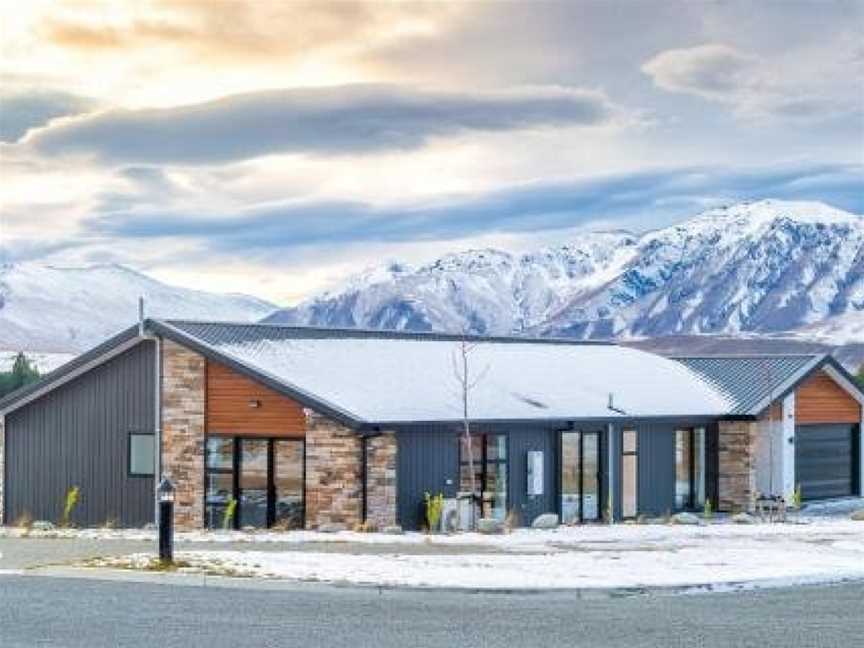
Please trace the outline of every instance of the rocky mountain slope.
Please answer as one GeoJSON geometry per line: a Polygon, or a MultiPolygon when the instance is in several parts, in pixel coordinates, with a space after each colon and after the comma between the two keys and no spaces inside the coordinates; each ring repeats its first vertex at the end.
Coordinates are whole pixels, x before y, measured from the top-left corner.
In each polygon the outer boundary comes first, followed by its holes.
{"type": "Polygon", "coordinates": [[[258,299],[242,295],[225,295],[191,290],[171,286],[119,265],[97,265],[74,268],[57,267],[33,263],[0,265],[0,350],[63,353],[76,353],[96,344],[138,320],[138,296],[144,296],[147,315],[181,318],[206,318],[249,321],[259,320],[275,310],[276,306],[258,299]]]}
{"type": "Polygon", "coordinates": [[[568,244],[521,255],[488,249],[452,254],[417,268],[395,263],[354,277],[341,289],[271,315],[267,321],[320,325],[419,330],[467,331],[488,334],[532,334],[590,338],[629,339],[670,335],[776,333],[811,327],[830,332],[819,338],[827,342],[832,330],[848,332],[850,328],[835,317],[859,318],[864,310],[864,218],[819,203],[764,200],[711,209],[678,225],[638,236],[624,232],[587,234],[568,244]]]}

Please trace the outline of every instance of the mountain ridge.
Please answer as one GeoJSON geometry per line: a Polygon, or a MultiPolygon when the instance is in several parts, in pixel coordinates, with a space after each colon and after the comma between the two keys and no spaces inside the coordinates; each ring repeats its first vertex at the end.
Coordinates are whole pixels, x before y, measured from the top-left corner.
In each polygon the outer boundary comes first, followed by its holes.
{"type": "Polygon", "coordinates": [[[798,330],[850,312],[864,312],[864,217],[816,202],[766,200],[711,207],[687,221],[639,235],[621,231],[587,233],[574,242],[521,254],[489,249],[455,252],[418,267],[396,262],[389,269],[373,268],[347,280],[341,288],[272,314],[266,321],[296,324],[423,330],[460,331],[483,334],[518,334],[624,340],[668,335],[770,333],[798,330]]]}

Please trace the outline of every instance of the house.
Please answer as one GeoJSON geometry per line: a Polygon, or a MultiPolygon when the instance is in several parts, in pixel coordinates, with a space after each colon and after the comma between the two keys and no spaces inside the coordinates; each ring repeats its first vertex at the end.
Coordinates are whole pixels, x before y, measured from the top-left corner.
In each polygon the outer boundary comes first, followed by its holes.
{"type": "Polygon", "coordinates": [[[748,508],[757,492],[790,494],[799,483],[806,498],[838,497],[861,493],[863,393],[841,366],[828,356],[668,358],[608,343],[326,329],[269,325],[146,319],[34,383],[0,400],[0,513],[7,524],[27,514],[35,519],[59,519],[67,489],[80,487],[77,524],[139,526],[154,520],[156,475],[168,475],[176,485],[175,522],[179,528],[221,527],[230,501],[237,501],[234,526],[296,528],[369,523],[419,528],[426,491],[469,502],[472,464],[481,515],[502,518],[511,513],[525,525],[544,512],[557,512],[566,523],[594,521],[610,513],[617,519],[703,507],[707,499],[724,509],[748,508]],[[468,351],[471,453],[462,433],[461,351],[468,351]]]}

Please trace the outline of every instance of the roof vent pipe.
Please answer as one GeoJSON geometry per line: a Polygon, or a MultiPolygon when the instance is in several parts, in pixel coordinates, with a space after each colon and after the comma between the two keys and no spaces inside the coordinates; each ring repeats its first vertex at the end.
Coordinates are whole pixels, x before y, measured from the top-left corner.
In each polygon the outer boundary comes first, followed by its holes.
{"type": "Polygon", "coordinates": [[[627,414],[624,410],[619,408],[614,405],[614,394],[609,392],[608,399],[607,409],[611,411],[615,412],[619,414],[625,415],[627,414]]]}
{"type": "Polygon", "coordinates": [[[139,296],[138,303],[138,333],[141,338],[145,335],[144,316],[145,311],[144,300],[144,296],[139,296]]]}

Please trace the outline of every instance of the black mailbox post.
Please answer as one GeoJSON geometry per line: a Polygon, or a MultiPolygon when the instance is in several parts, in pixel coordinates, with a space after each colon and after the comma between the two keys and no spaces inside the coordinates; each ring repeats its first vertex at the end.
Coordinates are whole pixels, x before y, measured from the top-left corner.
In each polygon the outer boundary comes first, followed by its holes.
{"type": "Polygon", "coordinates": [[[173,484],[167,477],[163,477],[158,487],[159,515],[159,557],[161,563],[173,563],[173,511],[175,495],[175,489],[173,484]]]}

